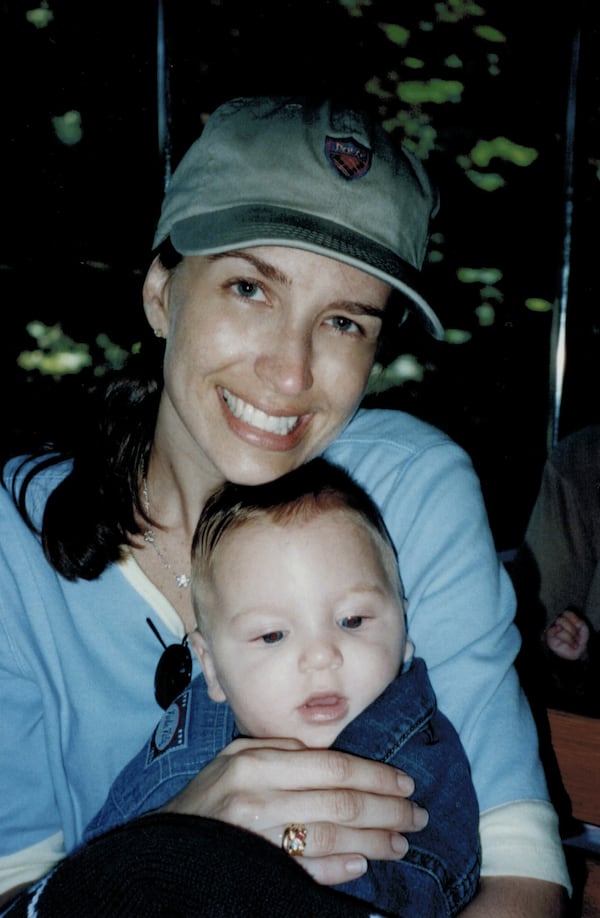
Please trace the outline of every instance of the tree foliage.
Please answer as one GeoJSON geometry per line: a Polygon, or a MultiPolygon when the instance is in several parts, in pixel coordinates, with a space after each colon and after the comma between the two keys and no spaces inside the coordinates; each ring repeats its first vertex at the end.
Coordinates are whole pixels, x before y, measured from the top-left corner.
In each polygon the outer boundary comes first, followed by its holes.
{"type": "MultiPolygon", "coordinates": [[[[139,2],[93,6],[73,0],[12,1],[0,10],[5,86],[20,90],[7,93],[5,118],[8,184],[4,209],[7,232],[0,257],[0,283],[8,314],[3,361],[8,385],[26,393],[45,422],[66,386],[83,386],[139,348],[145,333],[139,295],[165,179],[214,107],[231,96],[256,93],[341,92],[374,105],[385,124],[425,161],[442,194],[425,273],[426,292],[448,330],[444,343],[431,342],[414,323],[404,325],[387,365],[376,368],[368,401],[414,412],[444,428],[470,451],[480,474],[499,541],[513,541],[528,511],[546,447],[553,317],[569,270],[569,360],[564,392],[563,431],[596,418],[583,412],[581,394],[598,357],[600,326],[590,305],[596,301],[594,226],[598,197],[598,14],[593,0],[576,0],[555,17],[541,0],[518,4],[495,0],[315,0],[301,4],[294,0],[230,0],[139,2]],[[157,48],[158,8],[164,16],[165,43],[157,48]],[[578,102],[572,131],[568,123],[569,102],[578,102]],[[570,253],[565,265],[565,229],[569,230],[570,253]],[[567,178],[568,156],[573,156],[573,175],[567,178]],[[571,72],[579,39],[577,72],[571,72]]],[[[9,428],[24,423],[16,409],[6,418],[9,428]]]]}

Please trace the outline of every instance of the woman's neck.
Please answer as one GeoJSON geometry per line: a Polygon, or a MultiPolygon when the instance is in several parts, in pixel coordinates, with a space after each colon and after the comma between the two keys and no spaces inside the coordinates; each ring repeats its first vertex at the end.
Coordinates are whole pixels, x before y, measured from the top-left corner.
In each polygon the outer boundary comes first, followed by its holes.
{"type": "Polygon", "coordinates": [[[158,450],[153,450],[141,487],[140,499],[148,520],[140,519],[139,523],[141,531],[132,542],[133,555],[139,566],[175,609],[182,620],[186,634],[195,629],[195,623],[189,581],[191,570],[191,544],[201,510],[207,498],[220,485],[219,481],[208,481],[199,468],[190,469],[188,463],[179,459],[176,466],[170,458],[165,459],[158,450]]]}

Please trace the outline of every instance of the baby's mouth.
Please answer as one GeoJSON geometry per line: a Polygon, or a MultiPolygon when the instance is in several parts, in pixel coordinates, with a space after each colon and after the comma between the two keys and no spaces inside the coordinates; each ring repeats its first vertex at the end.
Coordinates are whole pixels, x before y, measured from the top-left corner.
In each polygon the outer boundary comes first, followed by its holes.
{"type": "Polygon", "coordinates": [[[336,721],[346,716],[349,707],[348,701],[345,697],[335,694],[322,694],[312,696],[306,700],[300,709],[301,712],[306,719],[314,723],[336,721]]]}

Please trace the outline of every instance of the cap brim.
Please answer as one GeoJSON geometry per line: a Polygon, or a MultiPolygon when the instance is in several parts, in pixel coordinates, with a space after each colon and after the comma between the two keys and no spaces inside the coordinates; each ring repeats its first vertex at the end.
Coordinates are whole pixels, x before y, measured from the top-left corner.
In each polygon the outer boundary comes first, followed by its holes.
{"type": "Polygon", "coordinates": [[[209,213],[197,214],[179,221],[167,234],[159,228],[154,243],[155,248],[169,236],[175,249],[182,255],[200,255],[217,254],[238,248],[271,245],[291,246],[330,257],[357,268],[384,281],[402,293],[415,308],[429,332],[437,339],[444,339],[444,329],[435,312],[417,290],[418,271],[388,249],[369,238],[359,235],[338,223],[290,209],[259,206],[238,206],[209,213]]]}

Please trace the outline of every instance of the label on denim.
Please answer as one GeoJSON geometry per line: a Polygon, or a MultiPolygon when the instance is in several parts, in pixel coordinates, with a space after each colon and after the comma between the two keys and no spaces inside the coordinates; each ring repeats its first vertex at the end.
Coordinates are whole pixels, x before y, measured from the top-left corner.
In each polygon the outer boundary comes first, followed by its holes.
{"type": "Polygon", "coordinates": [[[188,707],[190,694],[190,690],[187,690],[178,697],[165,712],[155,730],[149,745],[147,760],[146,764],[148,765],[167,752],[184,744],[185,740],[188,707]]]}

